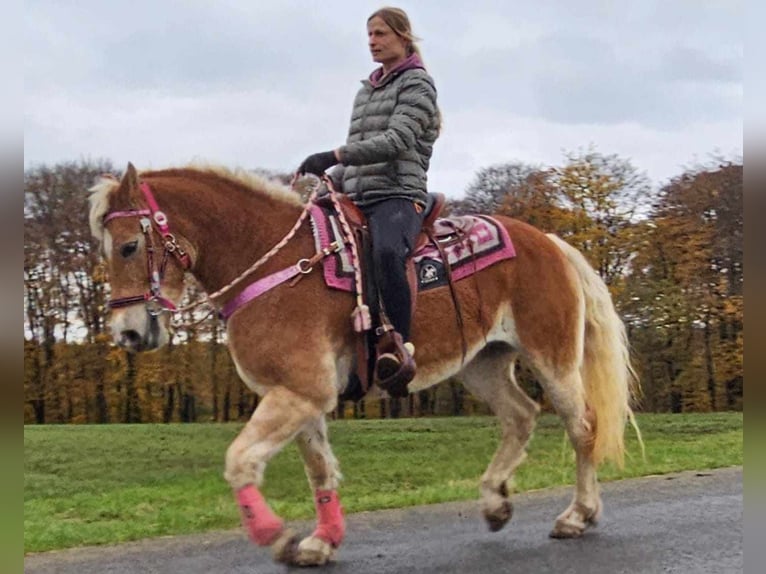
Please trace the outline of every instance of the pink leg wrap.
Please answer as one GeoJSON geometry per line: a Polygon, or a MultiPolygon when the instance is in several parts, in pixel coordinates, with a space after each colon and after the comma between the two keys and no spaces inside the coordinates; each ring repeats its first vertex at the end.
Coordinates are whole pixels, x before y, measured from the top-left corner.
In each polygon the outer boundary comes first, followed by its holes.
{"type": "Polygon", "coordinates": [[[342,509],[337,492],[334,490],[316,490],[315,495],[315,504],[318,517],[318,526],[312,535],[337,548],[341,543],[345,534],[345,523],[342,509]]]}
{"type": "Polygon", "coordinates": [[[276,515],[272,511],[259,491],[254,485],[250,484],[237,491],[236,495],[241,514],[242,524],[246,530],[251,541],[260,546],[267,546],[274,542],[285,526],[283,521],[276,515]]]}

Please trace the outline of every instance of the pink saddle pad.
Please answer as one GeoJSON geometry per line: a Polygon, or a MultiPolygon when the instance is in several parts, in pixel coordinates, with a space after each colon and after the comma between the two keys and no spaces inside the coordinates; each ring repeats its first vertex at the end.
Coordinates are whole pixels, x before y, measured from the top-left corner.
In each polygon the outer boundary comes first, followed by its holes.
{"type": "MultiPolygon", "coordinates": [[[[497,262],[514,257],[516,253],[506,228],[490,216],[478,215],[465,215],[440,219],[435,223],[436,239],[441,242],[451,270],[453,281],[459,281],[497,262]]],[[[418,290],[422,291],[447,285],[446,266],[436,245],[429,241],[413,255],[418,278],[418,290]]],[[[323,260],[323,273],[327,285],[332,288],[354,293],[354,269],[350,250],[346,247],[323,260]]],[[[337,216],[327,208],[314,205],[310,207],[310,218],[317,250],[324,249],[334,242],[343,243],[337,216]]]]}

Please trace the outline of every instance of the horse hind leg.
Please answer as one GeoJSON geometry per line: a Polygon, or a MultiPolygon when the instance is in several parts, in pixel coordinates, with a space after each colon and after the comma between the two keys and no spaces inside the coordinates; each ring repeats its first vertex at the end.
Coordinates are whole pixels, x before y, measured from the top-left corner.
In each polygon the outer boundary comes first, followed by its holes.
{"type": "Polygon", "coordinates": [[[297,547],[297,537],[271,509],[259,490],[267,463],[276,454],[307,425],[324,416],[322,410],[313,402],[283,387],[275,387],[266,394],[243,429],[227,449],[224,476],[234,491],[240,510],[242,523],[251,541],[257,545],[271,547],[274,559],[280,562],[292,563],[297,547]]]}
{"type": "Polygon", "coordinates": [[[467,366],[462,375],[462,382],[473,394],[487,403],[498,418],[502,429],[501,441],[490,463],[481,479],[480,496],[482,511],[491,531],[501,530],[512,516],[512,505],[509,499],[507,484],[516,469],[526,457],[525,449],[535,425],[539,407],[518,385],[514,373],[516,355],[511,348],[503,345],[494,345],[485,349],[467,366]]]}
{"type": "Polygon", "coordinates": [[[326,563],[334,558],[336,550],[342,541],[345,533],[345,524],[341,505],[338,497],[337,490],[341,477],[337,461],[331,449],[328,439],[326,419],[322,416],[305,427],[298,435],[296,441],[302,456],[308,480],[313,492],[318,521],[315,531],[299,543],[292,562],[301,566],[318,566],[326,563]]]}
{"type": "Polygon", "coordinates": [[[556,411],[562,419],[567,433],[575,452],[576,464],[576,484],[573,498],[570,504],[557,518],[550,534],[552,538],[573,538],[581,536],[588,527],[597,525],[601,512],[602,505],[596,471],[597,465],[593,457],[593,450],[596,428],[595,418],[586,403],[582,377],[579,370],[573,368],[570,372],[556,376],[540,376],[540,382],[556,411]]]}

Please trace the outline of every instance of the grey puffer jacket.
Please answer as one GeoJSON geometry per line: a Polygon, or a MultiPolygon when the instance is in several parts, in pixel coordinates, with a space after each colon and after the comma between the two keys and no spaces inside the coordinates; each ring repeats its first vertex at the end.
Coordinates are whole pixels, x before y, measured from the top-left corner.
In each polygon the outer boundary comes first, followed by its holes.
{"type": "Polygon", "coordinates": [[[437,93],[433,80],[425,70],[418,56],[414,53],[404,64],[379,81],[380,74],[373,73],[369,79],[364,80],[354,102],[347,144],[339,148],[340,161],[343,165],[342,188],[360,208],[393,197],[406,198],[422,205],[426,204],[427,172],[434,144],[439,132],[438,108],[436,102],[437,93]]]}

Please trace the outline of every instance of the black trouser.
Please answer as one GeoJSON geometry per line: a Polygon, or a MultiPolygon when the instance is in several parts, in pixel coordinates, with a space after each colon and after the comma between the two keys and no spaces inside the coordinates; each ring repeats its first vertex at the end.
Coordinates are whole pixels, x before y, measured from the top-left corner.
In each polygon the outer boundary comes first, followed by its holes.
{"type": "Polygon", "coordinates": [[[386,313],[396,331],[400,333],[405,342],[410,340],[411,312],[412,300],[406,273],[406,261],[415,246],[415,242],[422,226],[422,215],[418,213],[412,201],[400,198],[392,198],[364,207],[363,211],[366,215],[371,238],[373,262],[376,280],[386,313]]]}

